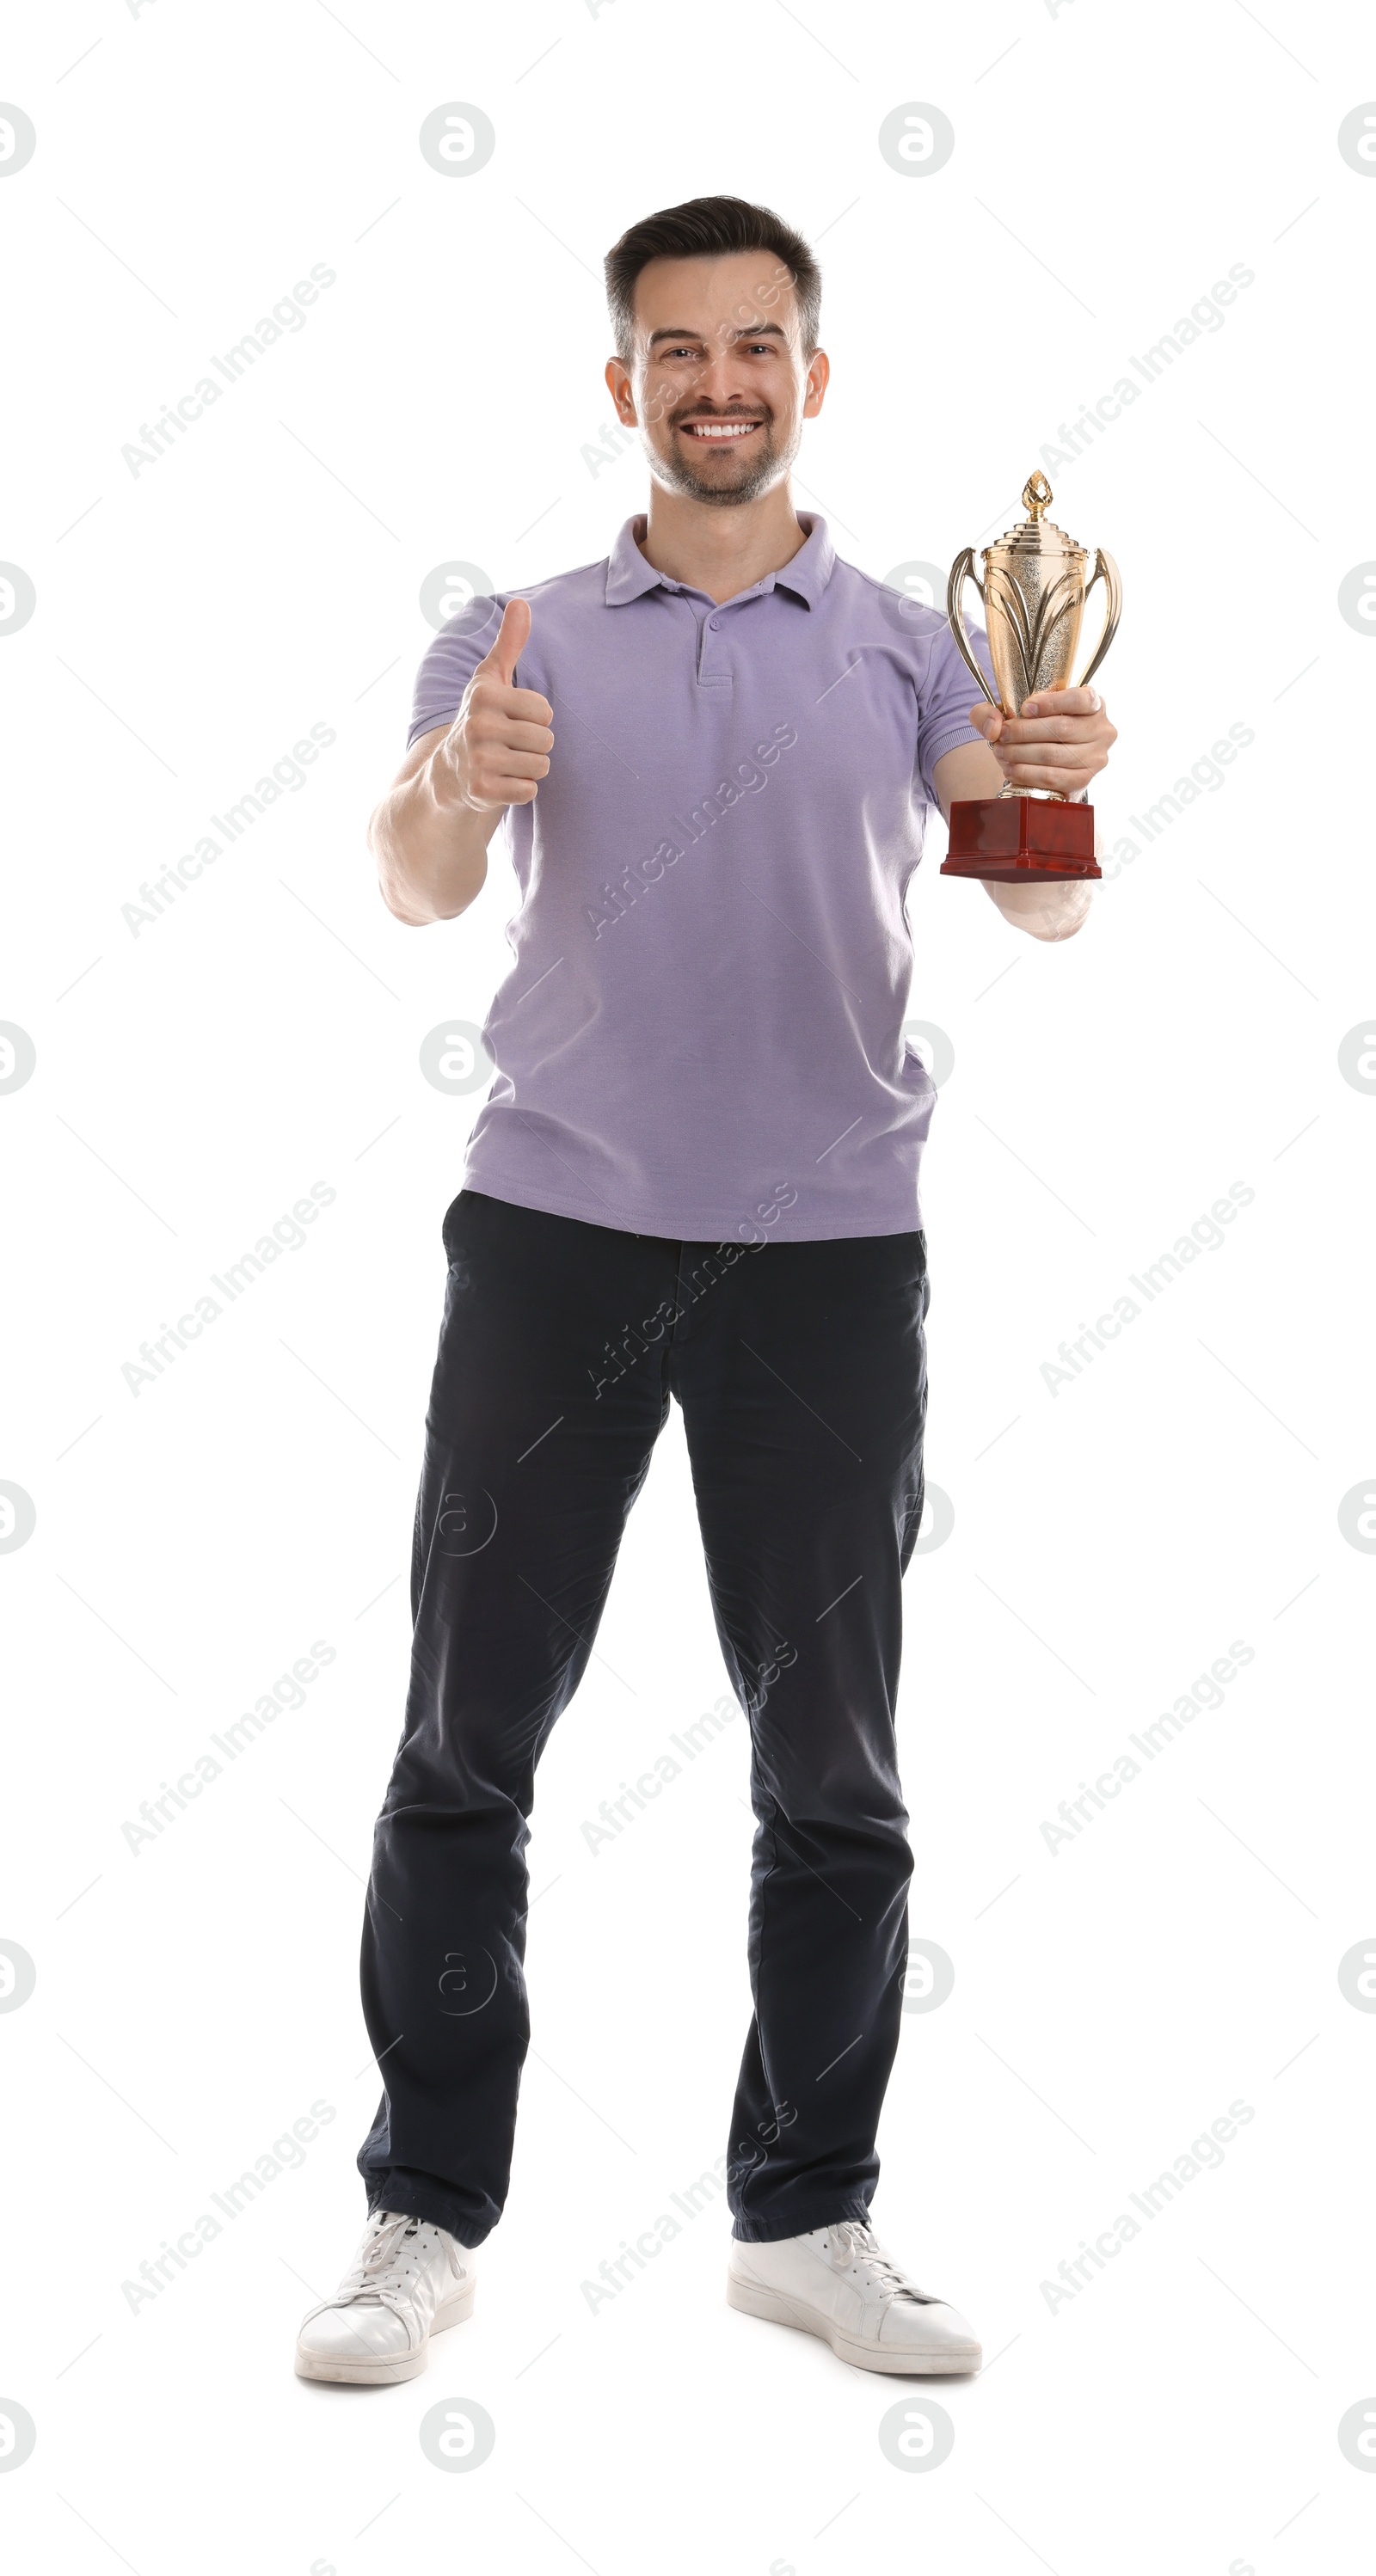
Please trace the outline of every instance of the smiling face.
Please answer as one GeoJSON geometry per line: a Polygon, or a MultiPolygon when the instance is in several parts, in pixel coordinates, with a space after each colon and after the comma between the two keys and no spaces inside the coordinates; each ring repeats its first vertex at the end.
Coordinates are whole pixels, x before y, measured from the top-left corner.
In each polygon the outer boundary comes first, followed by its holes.
{"type": "Polygon", "coordinates": [[[803,351],[796,298],[787,270],[767,251],[710,258],[655,260],[642,270],[635,284],[635,334],[629,365],[613,358],[605,376],[623,424],[640,427],[652,476],[662,487],[690,499],[731,506],[753,501],[785,479],[800,442],[802,422],[819,412],[828,375],[826,355],[803,351]]]}

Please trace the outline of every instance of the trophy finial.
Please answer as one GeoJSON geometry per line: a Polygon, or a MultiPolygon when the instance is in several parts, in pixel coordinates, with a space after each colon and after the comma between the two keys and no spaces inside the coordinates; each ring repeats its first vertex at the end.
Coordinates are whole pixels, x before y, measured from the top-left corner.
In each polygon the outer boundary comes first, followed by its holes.
{"type": "Polygon", "coordinates": [[[1034,524],[1038,523],[1043,512],[1050,504],[1054,496],[1046,476],[1039,469],[1034,472],[1025,486],[1021,496],[1034,524]]]}

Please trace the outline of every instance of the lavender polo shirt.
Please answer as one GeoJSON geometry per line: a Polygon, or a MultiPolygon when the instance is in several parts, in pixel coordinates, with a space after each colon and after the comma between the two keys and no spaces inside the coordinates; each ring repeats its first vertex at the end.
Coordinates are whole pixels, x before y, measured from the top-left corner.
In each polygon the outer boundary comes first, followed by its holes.
{"type": "Polygon", "coordinates": [[[836,555],[822,519],[799,515],[807,540],[791,561],[724,605],[654,570],[638,549],[644,518],[623,525],[607,559],[474,605],[439,631],[419,667],[409,741],[452,720],[510,595],[530,601],[533,628],[515,677],[552,704],[555,748],[537,798],[503,818],[522,902],[507,931],[514,959],[483,1028],[497,1072],[467,1145],[464,1185],[497,1198],[626,1231],[674,1239],[806,1240],[902,1233],[922,1223],[917,1178],[936,1093],[926,1068],[902,1037],[913,959],[903,897],[921,853],[936,761],[955,745],[980,739],[966,719],[976,693],[941,613],[907,602],[836,555]]]}

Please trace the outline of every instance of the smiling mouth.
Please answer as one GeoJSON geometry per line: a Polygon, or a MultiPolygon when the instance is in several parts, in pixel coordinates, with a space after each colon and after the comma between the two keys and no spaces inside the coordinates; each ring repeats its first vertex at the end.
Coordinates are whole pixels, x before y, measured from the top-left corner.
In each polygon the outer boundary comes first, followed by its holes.
{"type": "Polygon", "coordinates": [[[765,425],[762,421],[697,420],[679,424],[682,433],[703,442],[723,444],[737,441],[765,425]]]}

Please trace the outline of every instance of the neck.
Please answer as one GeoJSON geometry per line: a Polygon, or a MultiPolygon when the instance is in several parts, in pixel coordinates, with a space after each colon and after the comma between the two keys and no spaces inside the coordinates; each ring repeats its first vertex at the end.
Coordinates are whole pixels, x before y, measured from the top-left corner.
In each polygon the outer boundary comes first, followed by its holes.
{"type": "Polygon", "coordinates": [[[771,572],[780,570],[807,542],[807,532],[799,525],[787,478],[753,502],[740,504],[704,503],[652,483],[646,527],[639,548],[653,568],[705,594],[719,604],[748,589],[771,572]]]}

